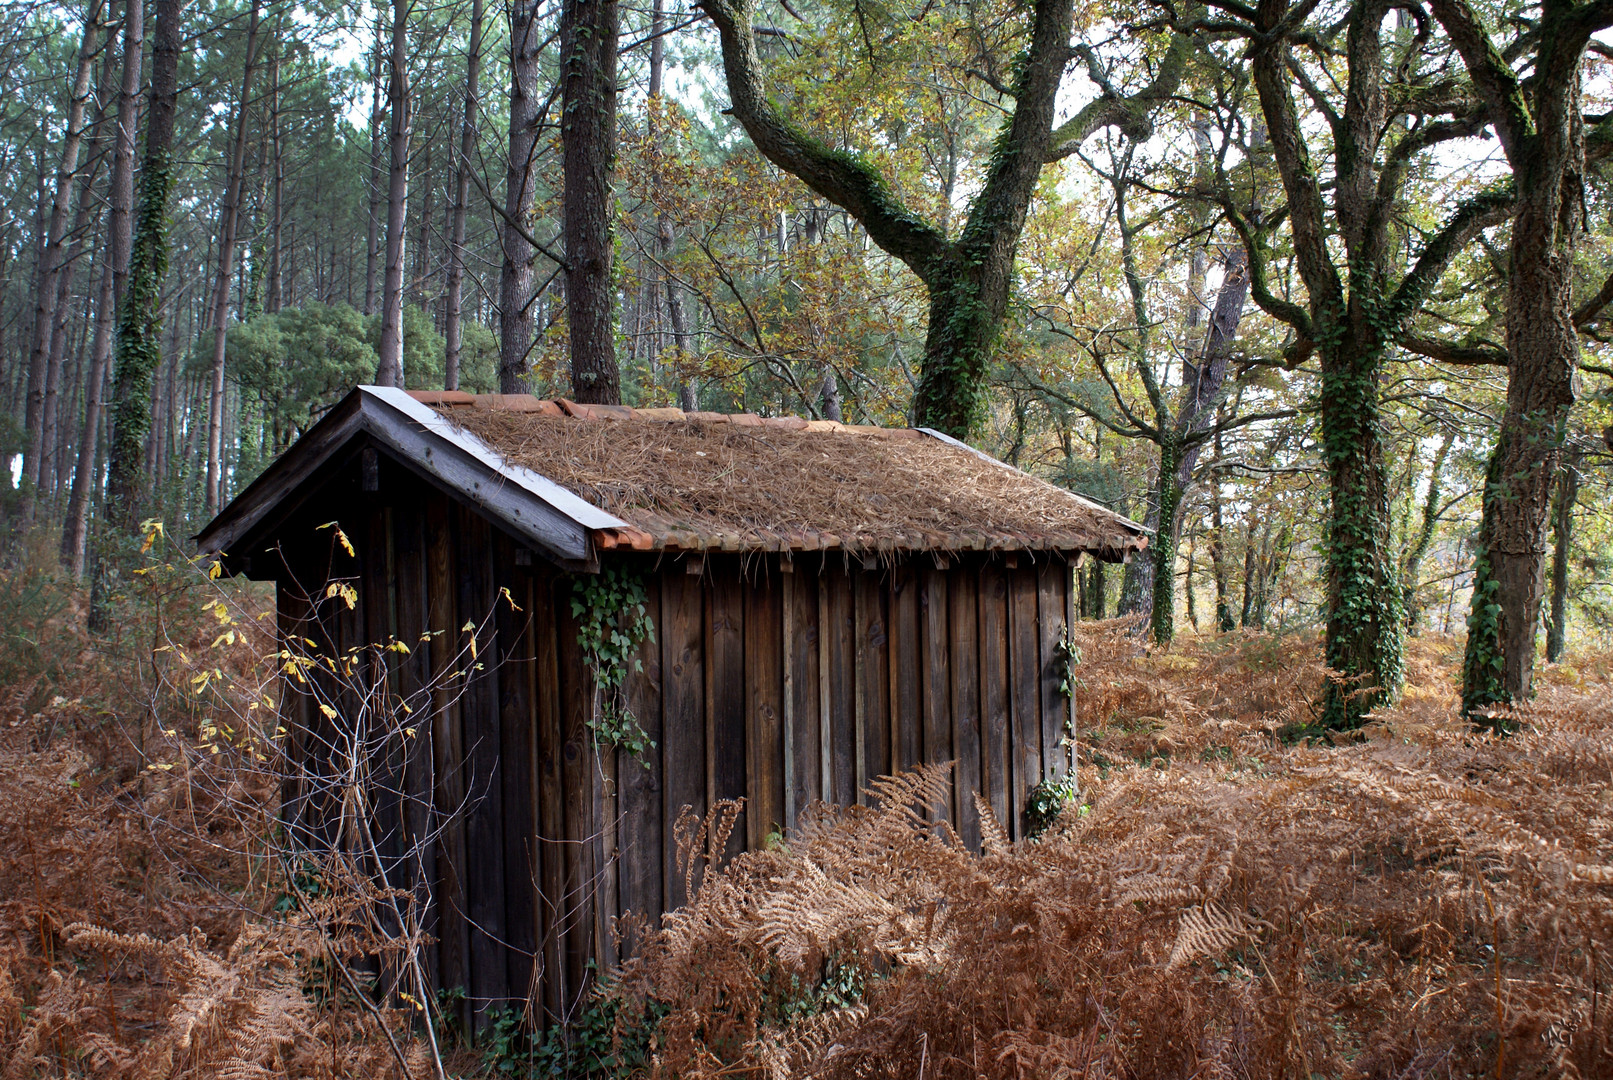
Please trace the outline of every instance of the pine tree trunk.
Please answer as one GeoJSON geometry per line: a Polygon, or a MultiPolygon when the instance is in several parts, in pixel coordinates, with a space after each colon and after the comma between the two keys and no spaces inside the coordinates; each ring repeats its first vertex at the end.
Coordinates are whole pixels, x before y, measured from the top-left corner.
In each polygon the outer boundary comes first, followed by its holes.
{"type": "MultiPolygon", "coordinates": [[[[677,356],[677,379],[680,407],[687,411],[695,411],[697,407],[697,393],[694,378],[686,369],[693,356],[693,347],[680,286],[671,273],[671,261],[675,248],[676,234],[670,214],[663,210],[657,216],[657,248],[664,281],[664,295],[674,348],[677,356]]],[[[665,14],[663,0],[653,0],[648,95],[652,102],[650,114],[652,124],[656,122],[666,107],[663,95],[665,14]]],[[[658,174],[654,181],[656,193],[660,193],[660,178],[658,174]]],[[[652,129],[650,142],[655,143],[656,132],[652,129]]]]}
{"type": "Polygon", "coordinates": [[[284,28],[282,23],[271,68],[270,127],[270,143],[272,155],[272,175],[270,234],[265,303],[265,311],[270,314],[279,313],[283,305],[282,260],[282,228],[283,222],[285,169],[281,125],[281,54],[280,43],[284,28]]]}
{"type": "Polygon", "coordinates": [[[254,0],[249,17],[241,92],[236,112],[231,154],[227,167],[224,195],[220,211],[216,286],[212,314],[213,344],[210,380],[208,443],[204,514],[210,519],[221,507],[224,443],[225,371],[230,288],[233,277],[245,159],[247,118],[256,63],[260,8],[258,0],[254,0]]]}
{"type": "Polygon", "coordinates": [[[408,20],[411,0],[393,0],[393,19],[388,64],[388,179],[384,277],[381,301],[382,318],[379,341],[376,383],[382,386],[404,387],[405,381],[403,366],[403,316],[409,155],[412,127],[410,87],[408,81],[408,20]]]}
{"type": "Polygon", "coordinates": [[[177,99],[177,72],[180,43],[179,0],[157,0],[145,149],[126,291],[120,306],[115,351],[116,370],[106,520],[126,532],[137,533],[145,491],[143,464],[145,439],[150,426],[153,375],[161,359],[161,290],[168,266],[167,207],[173,181],[171,148],[177,99]]]}
{"type": "Polygon", "coordinates": [[[455,176],[455,196],[451,214],[444,336],[446,341],[444,389],[459,390],[462,353],[462,298],[465,267],[465,244],[470,176],[476,148],[479,99],[479,81],[482,42],[483,0],[473,0],[466,63],[466,76],[460,145],[455,176]]]}
{"type": "Polygon", "coordinates": [[[381,212],[383,186],[380,179],[383,171],[382,104],[382,78],[384,51],[384,27],[381,11],[377,6],[374,29],[374,40],[370,61],[371,108],[370,113],[370,150],[367,188],[368,206],[366,229],[366,286],[363,312],[366,317],[374,315],[378,307],[381,248],[383,242],[381,212]]]}
{"type": "Polygon", "coordinates": [[[565,238],[566,286],[573,398],[582,403],[620,404],[620,378],[615,351],[612,300],[612,223],[614,204],[611,177],[615,157],[616,71],[619,14],[617,0],[562,0],[562,71],[563,229],[565,238]]]}
{"type": "MultiPolygon", "coordinates": [[[[110,359],[115,306],[115,256],[105,264],[96,309],[96,321],[89,368],[85,383],[83,424],[60,548],[61,563],[75,578],[82,577],[84,568],[89,499],[94,480],[98,455],[102,392],[110,359]]],[[[137,6],[140,0],[131,0],[137,6]]]]}
{"type": "Polygon", "coordinates": [[[526,234],[533,227],[533,210],[537,179],[537,129],[542,107],[539,92],[542,38],[537,0],[516,0],[511,9],[511,34],[509,148],[505,186],[505,221],[501,230],[503,255],[500,280],[500,388],[503,393],[525,393],[530,387],[530,352],[534,344],[536,315],[533,293],[536,251],[526,234]]]}
{"type": "Polygon", "coordinates": [[[78,161],[84,135],[103,6],[100,0],[93,0],[85,15],[75,79],[72,87],[61,152],[49,215],[42,218],[44,240],[39,260],[33,341],[30,353],[24,426],[27,439],[23,468],[24,499],[21,514],[24,528],[32,525],[47,440],[44,425],[48,387],[60,376],[50,370],[61,277],[67,265],[65,246],[69,239],[68,220],[79,170],[78,161]]]}

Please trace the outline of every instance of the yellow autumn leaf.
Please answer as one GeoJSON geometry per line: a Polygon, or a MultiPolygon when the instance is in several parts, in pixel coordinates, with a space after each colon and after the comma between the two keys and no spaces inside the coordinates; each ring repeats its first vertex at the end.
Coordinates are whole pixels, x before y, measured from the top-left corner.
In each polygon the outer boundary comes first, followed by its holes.
{"type": "Polygon", "coordinates": [[[335,719],[338,715],[336,710],[328,704],[321,704],[319,707],[321,712],[328,718],[335,719]]]}

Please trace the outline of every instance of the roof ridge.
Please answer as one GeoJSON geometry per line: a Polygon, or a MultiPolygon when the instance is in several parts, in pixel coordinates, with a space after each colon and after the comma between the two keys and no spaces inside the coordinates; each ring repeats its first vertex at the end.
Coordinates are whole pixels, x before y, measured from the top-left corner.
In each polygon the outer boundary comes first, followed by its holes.
{"type": "Polygon", "coordinates": [[[450,411],[467,408],[594,420],[633,420],[663,422],[729,423],[737,426],[825,432],[846,432],[883,437],[911,438],[920,436],[919,429],[911,427],[890,427],[872,424],[849,424],[832,420],[814,420],[792,415],[765,417],[753,412],[727,413],[700,410],[686,411],[675,406],[639,408],[629,406],[579,403],[566,398],[542,399],[530,394],[476,394],[455,390],[406,390],[408,396],[426,406],[450,411]]]}

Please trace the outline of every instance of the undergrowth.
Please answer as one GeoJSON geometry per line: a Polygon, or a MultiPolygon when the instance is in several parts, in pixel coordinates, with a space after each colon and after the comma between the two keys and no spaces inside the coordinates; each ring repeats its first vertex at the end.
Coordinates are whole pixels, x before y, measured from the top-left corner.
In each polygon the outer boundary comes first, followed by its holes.
{"type": "Polygon", "coordinates": [[[1477,736],[1456,716],[1455,641],[1418,638],[1408,656],[1412,685],[1403,704],[1375,715],[1356,742],[1337,746],[1300,736],[1326,678],[1315,639],[1233,636],[1149,655],[1115,626],[1083,626],[1081,813],[1059,812],[1039,839],[1014,844],[981,803],[985,852],[971,853],[926,813],[948,799],[945,767],[878,781],[879,808],[822,809],[776,849],[746,854],[705,878],[696,896],[626,969],[625,1002],[664,1010],[653,1076],[974,1077],[1596,1077],[1613,1075],[1613,1013],[1605,996],[1613,966],[1613,706],[1605,658],[1545,671],[1540,699],[1515,717],[1521,732],[1508,740],[1477,736]],[[859,998],[801,1015],[769,1006],[779,971],[810,984],[827,974],[830,963],[866,973],[859,998]]]}
{"type": "Polygon", "coordinates": [[[474,1041],[442,1024],[441,1074],[409,993],[381,993],[388,947],[363,914],[386,898],[332,866],[283,867],[274,857],[279,809],[273,702],[278,661],[267,594],[158,562],[116,598],[109,635],[87,634],[83,593],[33,558],[0,573],[0,609],[15,640],[0,659],[0,909],[0,1078],[573,1076],[758,1077],[1594,1077],[1613,1075],[1613,960],[1613,656],[1584,656],[1542,669],[1539,699],[1514,714],[1520,732],[1507,740],[1477,735],[1457,717],[1458,639],[1411,639],[1406,696],[1345,744],[1308,737],[1327,677],[1315,637],[1228,634],[1149,653],[1118,624],[1080,624],[1070,643],[1081,655],[1075,782],[1043,788],[1040,837],[1015,844],[981,805],[985,851],[972,854],[930,816],[951,782],[943,766],[876,782],[879,808],[815,808],[777,844],[721,864],[738,805],[678,824],[690,905],[670,915],[568,1031],[531,1036],[515,1011],[474,1041]]]}

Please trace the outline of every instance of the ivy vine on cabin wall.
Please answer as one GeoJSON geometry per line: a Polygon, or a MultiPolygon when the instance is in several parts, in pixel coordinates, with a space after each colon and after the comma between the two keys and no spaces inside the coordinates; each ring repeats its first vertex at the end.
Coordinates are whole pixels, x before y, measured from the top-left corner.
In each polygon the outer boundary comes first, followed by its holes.
{"type": "Polygon", "coordinates": [[[651,767],[649,754],[656,746],[643,729],[628,704],[624,687],[628,674],[643,672],[638,652],[644,641],[655,642],[654,624],[646,609],[647,592],[642,577],[624,569],[605,567],[598,574],[576,577],[571,601],[572,615],[579,620],[578,641],[595,682],[594,708],[588,724],[597,742],[627,751],[647,769],[651,767]]]}

